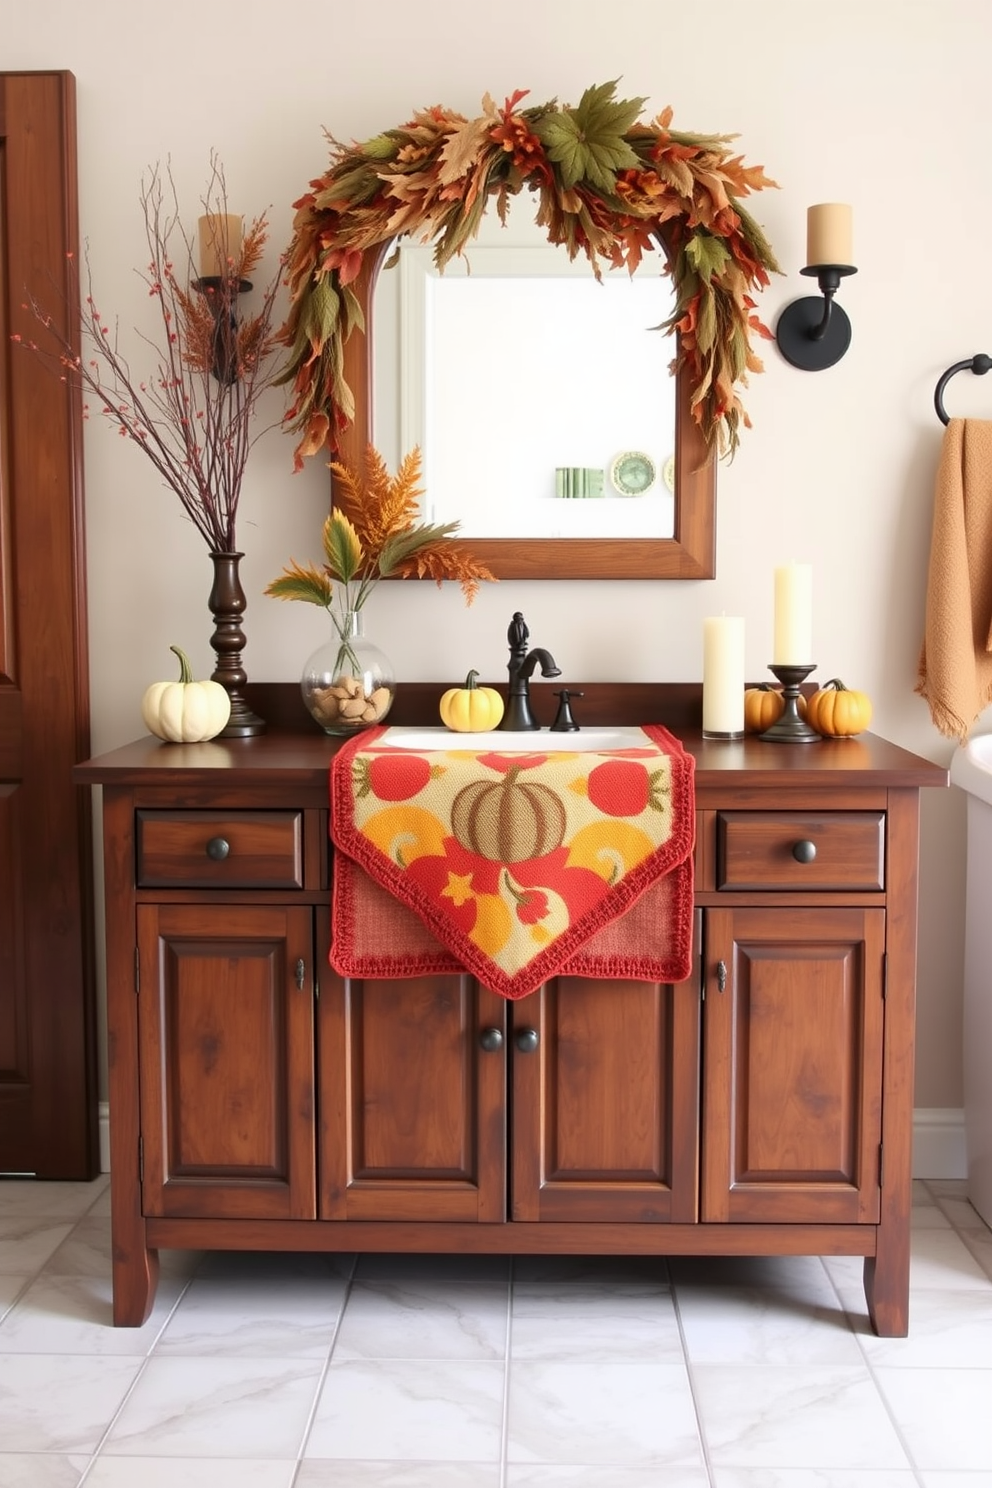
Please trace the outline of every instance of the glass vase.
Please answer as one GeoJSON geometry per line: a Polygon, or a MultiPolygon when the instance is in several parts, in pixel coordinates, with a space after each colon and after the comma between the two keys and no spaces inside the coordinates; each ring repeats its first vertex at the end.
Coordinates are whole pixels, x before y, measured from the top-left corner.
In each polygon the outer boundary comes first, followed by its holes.
{"type": "Polygon", "coordinates": [[[327,734],[349,735],[383,722],[390,709],[395,693],[395,677],[392,665],[381,649],[365,637],[362,610],[350,610],[341,615],[330,612],[336,633],[308,658],[303,671],[301,689],[304,702],[314,719],[327,734]]]}

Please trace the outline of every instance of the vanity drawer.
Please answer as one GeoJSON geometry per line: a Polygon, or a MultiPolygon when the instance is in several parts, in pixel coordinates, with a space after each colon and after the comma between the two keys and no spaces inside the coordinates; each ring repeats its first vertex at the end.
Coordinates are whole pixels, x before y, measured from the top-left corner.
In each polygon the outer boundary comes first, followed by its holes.
{"type": "Polygon", "coordinates": [[[766,889],[805,891],[837,890],[856,891],[882,891],[884,887],[885,816],[882,811],[832,812],[782,812],[722,812],[717,814],[717,888],[733,890],[766,889]]]}
{"type": "Polygon", "coordinates": [[[303,846],[302,813],[298,811],[199,811],[137,810],[136,815],[137,885],[143,887],[303,888],[303,846]]]}

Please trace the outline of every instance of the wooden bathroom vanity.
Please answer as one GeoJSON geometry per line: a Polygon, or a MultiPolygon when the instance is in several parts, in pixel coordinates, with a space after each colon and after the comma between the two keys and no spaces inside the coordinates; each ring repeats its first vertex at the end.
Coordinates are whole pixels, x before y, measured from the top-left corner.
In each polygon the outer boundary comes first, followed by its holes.
{"type": "MultiPolygon", "coordinates": [[[[77,767],[76,782],[102,786],[105,862],[115,1324],[139,1326],[154,1301],[159,1248],[687,1255],[847,1254],[864,1256],[867,1306],[878,1334],[907,1333],[919,789],[947,784],[946,771],[874,736],[809,744],[703,741],[699,728],[700,688],[585,684],[580,723],[663,722],[696,758],[695,961],[691,977],[675,985],[562,977],[513,1004],[459,974],[386,981],[341,979],[330,967],[328,768],[336,744],[312,725],[291,685],[249,688],[253,707],[270,722],[266,736],[177,747],[146,738],[77,767]]],[[[436,723],[440,685],[401,687],[390,722],[436,723]]],[[[534,685],[535,711],[546,723],[554,711],[549,686],[534,685]]]]}

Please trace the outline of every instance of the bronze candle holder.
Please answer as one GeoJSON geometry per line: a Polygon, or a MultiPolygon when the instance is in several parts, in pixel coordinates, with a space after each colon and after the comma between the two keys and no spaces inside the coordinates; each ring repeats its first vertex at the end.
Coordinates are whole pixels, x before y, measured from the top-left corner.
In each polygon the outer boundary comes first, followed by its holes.
{"type": "Polygon", "coordinates": [[[798,665],[773,663],[768,666],[782,686],[785,705],[783,712],[773,725],[759,735],[762,740],[787,743],[806,743],[819,741],[820,735],[799,715],[798,706],[801,684],[815,669],[815,664],[798,665]]]}

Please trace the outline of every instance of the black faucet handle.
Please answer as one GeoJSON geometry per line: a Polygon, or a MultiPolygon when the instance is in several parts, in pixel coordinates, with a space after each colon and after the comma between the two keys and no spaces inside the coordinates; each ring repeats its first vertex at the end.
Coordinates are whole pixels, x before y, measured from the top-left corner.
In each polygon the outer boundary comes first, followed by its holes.
{"type": "Polygon", "coordinates": [[[549,731],[571,732],[579,730],[579,726],[572,715],[570,703],[573,697],[580,698],[584,696],[584,692],[567,689],[563,689],[553,694],[560,699],[557,713],[549,731]]]}
{"type": "Polygon", "coordinates": [[[507,632],[507,640],[511,650],[525,650],[529,637],[529,630],[521,612],[515,612],[507,632]]]}

